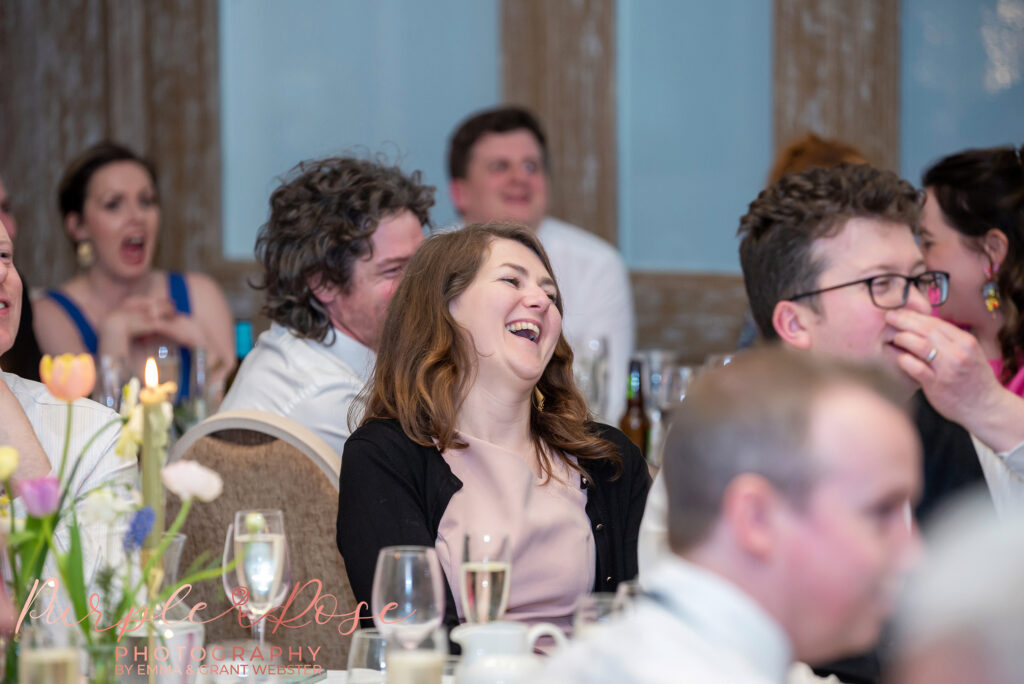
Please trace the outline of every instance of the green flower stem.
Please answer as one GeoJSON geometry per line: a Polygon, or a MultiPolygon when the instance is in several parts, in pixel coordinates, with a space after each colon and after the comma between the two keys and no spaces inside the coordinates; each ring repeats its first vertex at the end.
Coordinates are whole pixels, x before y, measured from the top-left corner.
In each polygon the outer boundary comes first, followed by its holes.
{"type": "Polygon", "coordinates": [[[68,408],[61,462],[58,478],[59,483],[63,481],[63,475],[65,470],[67,459],[71,435],[73,402],[66,402],[68,408]]]}
{"type": "Polygon", "coordinates": [[[137,596],[139,591],[144,584],[148,582],[149,573],[155,565],[162,557],[175,535],[179,532],[185,521],[192,506],[193,500],[191,497],[184,500],[182,506],[167,532],[162,537],[158,545],[149,558],[143,569],[141,578],[132,591],[132,597],[137,596]]]}

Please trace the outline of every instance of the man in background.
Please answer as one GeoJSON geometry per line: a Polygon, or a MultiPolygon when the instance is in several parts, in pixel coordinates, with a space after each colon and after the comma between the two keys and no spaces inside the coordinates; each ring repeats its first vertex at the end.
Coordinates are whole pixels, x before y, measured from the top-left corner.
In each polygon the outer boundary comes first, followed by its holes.
{"type": "Polygon", "coordinates": [[[406,267],[423,240],[423,227],[428,224],[434,189],[421,184],[419,171],[407,176],[400,169],[353,158],[340,157],[301,163],[270,198],[270,219],[261,229],[256,244],[256,255],[264,268],[260,288],[267,291],[263,311],[273,322],[243,362],[220,410],[256,409],[285,416],[311,429],[340,455],[360,411],[354,402],[371,373],[389,303],[406,267]]]}
{"type": "Polygon", "coordinates": [[[918,539],[905,510],[920,488],[920,441],[902,406],[902,397],[884,374],[778,348],[752,351],[698,378],[678,412],[666,439],[663,474],[668,494],[669,552],[647,578],[645,592],[621,619],[587,633],[566,654],[553,656],[541,680],[550,682],[782,684],[795,660],[816,662],[864,649],[874,643],[890,608],[901,577],[916,559],[918,539]]]}
{"type": "Polygon", "coordinates": [[[628,272],[618,250],[591,233],[547,215],[548,203],[549,162],[546,138],[539,121],[528,111],[520,107],[506,106],[476,113],[459,124],[450,141],[448,157],[449,189],[453,204],[465,222],[511,221],[523,224],[534,231],[548,253],[564,304],[563,331],[575,354],[581,360],[592,354],[591,345],[604,344],[608,365],[607,395],[599,419],[616,425],[624,412],[628,365],[634,347],[635,327],[632,292],[628,272]]]}

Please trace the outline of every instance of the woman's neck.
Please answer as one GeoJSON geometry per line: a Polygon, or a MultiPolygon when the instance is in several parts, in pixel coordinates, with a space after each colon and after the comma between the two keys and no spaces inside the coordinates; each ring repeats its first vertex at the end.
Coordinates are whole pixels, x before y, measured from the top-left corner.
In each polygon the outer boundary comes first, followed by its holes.
{"type": "Polygon", "coordinates": [[[459,411],[456,421],[457,430],[513,451],[524,449],[531,443],[531,435],[530,431],[531,391],[478,381],[470,387],[459,411]]]}
{"type": "Polygon", "coordinates": [[[971,332],[974,334],[988,359],[1001,359],[1002,355],[1001,346],[999,342],[998,335],[1004,322],[1004,318],[1002,314],[997,312],[995,315],[985,316],[976,325],[972,326],[971,332]]]}
{"type": "Polygon", "coordinates": [[[84,284],[96,301],[111,309],[115,308],[125,299],[130,296],[147,294],[149,290],[153,271],[149,270],[137,278],[128,280],[115,277],[108,272],[98,267],[93,267],[83,274],[84,284]]]}

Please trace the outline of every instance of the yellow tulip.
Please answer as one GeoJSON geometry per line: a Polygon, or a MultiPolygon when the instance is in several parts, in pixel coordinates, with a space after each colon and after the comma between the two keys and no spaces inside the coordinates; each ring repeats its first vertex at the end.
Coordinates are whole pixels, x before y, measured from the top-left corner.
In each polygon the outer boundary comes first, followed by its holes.
{"type": "Polygon", "coordinates": [[[48,355],[44,356],[40,364],[40,375],[43,382],[52,395],[59,399],[70,402],[80,398],[89,396],[96,381],[96,372],[93,357],[87,354],[63,354],[53,358],[48,355]]]}
{"type": "Polygon", "coordinates": [[[19,462],[18,452],[14,447],[8,446],[0,446],[0,481],[7,481],[11,476],[17,467],[19,462]]]}

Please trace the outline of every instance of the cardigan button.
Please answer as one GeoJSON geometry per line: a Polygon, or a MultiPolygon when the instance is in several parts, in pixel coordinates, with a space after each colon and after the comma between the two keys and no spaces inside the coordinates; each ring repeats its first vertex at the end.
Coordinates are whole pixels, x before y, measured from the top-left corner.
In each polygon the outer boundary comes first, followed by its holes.
{"type": "Polygon", "coordinates": [[[605,578],[605,582],[609,584],[612,583],[613,578],[611,577],[613,576],[609,576],[605,578]]]}
{"type": "Polygon", "coordinates": [[[603,523],[599,523],[595,526],[595,530],[598,531],[602,531],[604,528],[605,527],[603,523]]]}

